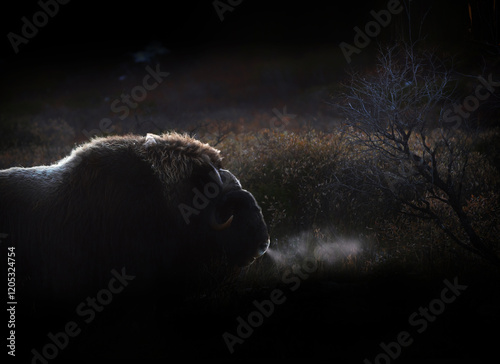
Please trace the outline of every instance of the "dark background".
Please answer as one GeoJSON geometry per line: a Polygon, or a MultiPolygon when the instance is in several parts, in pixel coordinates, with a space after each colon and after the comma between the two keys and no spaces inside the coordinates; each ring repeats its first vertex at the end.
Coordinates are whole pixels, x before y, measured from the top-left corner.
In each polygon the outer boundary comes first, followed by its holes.
{"type": "MultiPolygon", "coordinates": [[[[12,2],[1,14],[1,53],[3,58],[14,63],[27,62],[49,58],[54,61],[63,63],[70,59],[96,59],[119,55],[138,48],[152,40],[160,41],[173,52],[196,52],[214,48],[228,48],[241,46],[260,45],[307,47],[325,43],[335,46],[342,41],[352,42],[354,25],[362,27],[370,18],[369,11],[387,9],[387,1],[305,2],[273,1],[243,1],[232,10],[225,12],[223,21],[217,16],[212,0],[198,1],[156,2],[152,1],[122,2],[71,1],[65,5],[59,5],[59,11],[28,44],[21,45],[19,54],[15,56],[6,36],[8,32],[21,33],[21,17],[25,16],[30,20],[39,7],[36,1],[12,2]]],[[[427,1],[410,1],[415,25],[426,11],[431,8],[426,25],[430,38],[448,43],[463,40],[467,34],[467,1],[427,1]]],[[[405,15],[399,15],[399,21],[405,20],[405,15]]]]}
{"type": "MultiPolygon", "coordinates": [[[[142,133],[168,130],[170,118],[190,121],[201,115],[216,121],[221,110],[239,107],[229,118],[242,114],[244,122],[258,118],[250,112],[260,109],[266,113],[265,125],[274,116],[271,109],[288,105],[288,113],[297,114],[297,124],[312,115],[325,121],[329,117],[322,99],[344,74],[348,66],[339,49],[340,42],[353,43],[354,27],[362,27],[372,19],[369,11],[387,9],[387,1],[259,1],[244,0],[220,20],[212,0],[163,2],[146,0],[133,2],[113,1],[72,1],[59,7],[59,12],[15,53],[7,37],[9,31],[21,35],[22,17],[30,19],[40,8],[36,0],[5,3],[0,14],[0,149],[3,153],[0,168],[50,163],[64,156],[74,145],[88,140],[82,131],[98,128],[101,118],[110,117],[117,131],[142,133]],[[109,102],[141,82],[146,64],[134,65],[133,54],[146,47],[155,41],[169,51],[161,57],[161,70],[173,73],[134,112],[139,118],[155,120],[142,129],[134,128],[135,118],[120,120],[110,112],[109,102]],[[66,149],[43,149],[47,154],[39,158],[38,148],[28,155],[23,147],[33,145],[63,145],[66,149]],[[60,120],[64,128],[52,130],[50,119],[60,120]],[[321,97],[311,100],[305,92],[314,88],[321,97]],[[292,69],[289,76],[279,70],[292,69]]],[[[259,282],[237,299],[215,308],[201,300],[160,317],[149,314],[156,325],[151,329],[143,319],[142,310],[148,312],[148,302],[140,302],[135,326],[118,314],[110,326],[104,318],[97,321],[72,342],[75,346],[63,353],[61,363],[75,351],[75,357],[93,358],[95,363],[102,359],[128,358],[126,349],[134,348],[138,359],[145,358],[171,360],[180,356],[241,358],[248,357],[329,357],[341,362],[362,362],[365,357],[371,360],[381,351],[379,343],[394,341],[397,333],[408,328],[408,315],[440,296],[444,279],[453,280],[455,273],[421,278],[410,274],[402,276],[390,268],[379,276],[320,277],[317,281],[305,281],[298,292],[292,294],[286,284],[277,283],[287,293],[288,301],[231,356],[221,338],[223,331],[235,332],[238,316],[246,317],[254,310],[253,299],[266,300],[273,287],[259,282]]],[[[374,64],[372,56],[377,44],[407,35],[409,23],[415,35],[423,19],[422,33],[429,47],[435,47],[443,54],[458,54],[457,63],[473,75],[493,73],[496,81],[499,77],[492,67],[481,73],[483,50],[499,49],[499,11],[491,11],[493,1],[414,0],[405,2],[411,5],[411,16],[401,13],[358,55],[353,56],[353,67],[374,64]],[[469,16],[469,5],[474,15],[472,24],[469,16]]],[[[466,356],[469,363],[495,350],[495,338],[492,333],[499,321],[497,280],[491,283],[479,265],[480,274],[464,281],[471,286],[422,336],[415,335],[416,341],[396,362],[458,362],[466,356]]],[[[48,326],[39,325],[38,348],[45,344],[48,326]]],[[[52,323],[52,330],[58,330],[73,316],[61,315],[60,322],[52,323]]]]}
{"type": "MultiPolygon", "coordinates": [[[[95,129],[96,121],[108,115],[110,101],[142,80],[145,65],[161,63],[161,69],[172,73],[167,86],[147,97],[156,98],[157,114],[163,120],[177,120],[182,126],[194,122],[186,113],[223,110],[235,106],[245,109],[248,114],[260,109],[269,114],[273,108],[293,103],[295,109],[289,112],[301,115],[327,112],[324,102],[350,67],[372,67],[377,46],[412,34],[413,41],[420,34],[427,47],[439,49],[442,57],[453,55],[466,66],[459,71],[473,74],[480,71],[484,49],[499,43],[498,14],[492,11],[493,1],[413,0],[399,3],[408,10],[392,16],[389,26],[381,31],[360,54],[352,54],[352,64],[347,63],[338,44],[344,42],[354,45],[355,27],[364,28],[373,18],[369,11],[386,11],[389,1],[303,2],[273,1],[244,1],[223,13],[223,22],[216,11],[213,0],[164,3],[145,0],[138,2],[116,2],[70,1],[59,9],[27,44],[20,44],[16,54],[7,36],[10,32],[22,36],[23,16],[31,21],[41,7],[36,0],[12,3],[0,15],[1,38],[0,47],[0,107],[4,115],[0,124],[10,123],[21,114],[63,118],[77,131],[95,129]],[[152,44],[161,45],[167,52],[142,63],[134,62],[134,55],[152,44]],[[322,88],[323,94],[314,100],[304,93],[322,88]],[[82,110],[70,110],[73,105],[83,106],[82,110]],[[474,15],[473,23],[469,17],[469,6],[474,15]],[[122,83],[124,74],[130,77],[122,83]],[[181,105],[186,110],[176,110],[181,105]]],[[[4,140],[19,137],[7,135],[14,125],[1,129],[4,135],[1,145],[11,145],[4,140]]],[[[157,122],[162,130],[171,128],[170,122],[157,122]]],[[[139,133],[158,130],[136,130],[139,133]]],[[[123,130],[129,129],[125,119],[123,130]]]]}

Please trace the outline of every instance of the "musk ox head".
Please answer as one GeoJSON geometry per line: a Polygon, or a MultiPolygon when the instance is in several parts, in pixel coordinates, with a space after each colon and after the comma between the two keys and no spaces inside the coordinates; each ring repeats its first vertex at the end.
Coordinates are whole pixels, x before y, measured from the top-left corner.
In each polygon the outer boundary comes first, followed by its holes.
{"type": "MultiPolygon", "coordinates": [[[[148,133],[145,140],[146,149],[158,148],[161,153],[161,145],[166,139],[170,144],[182,141],[183,148],[198,148],[199,160],[191,161],[192,166],[187,166],[183,163],[176,163],[179,169],[185,168],[185,173],[190,174],[190,181],[186,184],[180,175],[175,177],[171,175],[161,177],[163,173],[172,173],[171,168],[158,165],[160,178],[164,181],[179,178],[180,188],[184,190],[176,196],[171,196],[171,189],[166,196],[167,200],[175,200],[176,206],[184,224],[180,224],[179,228],[197,233],[197,237],[191,237],[195,245],[191,247],[193,257],[210,256],[217,254],[223,254],[229,264],[240,266],[248,265],[265,253],[269,245],[269,234],[260,207],[252,194],[243,189],[239,181],[232,173],[227,170],[220,168],[220,160],[218,151],[196,140],[176,134],[171,134],[158,137],[148,133]]],[[[152,158],[159,160],[156,156],[152,158]]]]}

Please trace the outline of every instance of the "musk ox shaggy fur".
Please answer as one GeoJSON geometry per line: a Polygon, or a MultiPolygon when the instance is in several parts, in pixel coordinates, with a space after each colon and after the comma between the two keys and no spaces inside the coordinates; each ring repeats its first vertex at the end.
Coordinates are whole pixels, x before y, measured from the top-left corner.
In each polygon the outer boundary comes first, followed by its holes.
{"type": "Polygon", "coordinates": [[[135,277],[126,290],[141,292],[172,291],[172,283],[200,273],[200,268],[216,262],[230,266],[245,266],[264,253],[269,245],[269,236],[260,208],[251,193],[243,189],[234,175],[223,169],[219,151],[195,139],[180,134],[171,133],[158,136],[149,134],[145,137],[132,135],[97,138],[74,149],[69,156],[52,165],[27,168],[16,167],[0,171],[0,231],[16,249],[16,271],[20,294],[38,299],[81,299],[108,285],[113,271],[135,277]]]}

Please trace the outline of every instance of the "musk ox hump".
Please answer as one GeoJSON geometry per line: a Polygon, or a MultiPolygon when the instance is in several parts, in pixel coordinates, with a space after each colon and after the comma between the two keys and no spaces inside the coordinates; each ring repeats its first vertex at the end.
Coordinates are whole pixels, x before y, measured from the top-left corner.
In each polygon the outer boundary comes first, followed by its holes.
{"type": "Polygon", "coordinates": [[[140,152],[144,159],[150,163],[154,171],[157,172],[161,180],[168,185],[176,184],[182,181],[185,181],[191,177],[195,167],[202,167],[209,169],[213,166],[217,168],[221,168],[221,162],[220,151],[208,145],[186,135],[182,135],[177,133],[169,133],[160,135],[148,134],[143,140],[142,146],[140,152]]]}

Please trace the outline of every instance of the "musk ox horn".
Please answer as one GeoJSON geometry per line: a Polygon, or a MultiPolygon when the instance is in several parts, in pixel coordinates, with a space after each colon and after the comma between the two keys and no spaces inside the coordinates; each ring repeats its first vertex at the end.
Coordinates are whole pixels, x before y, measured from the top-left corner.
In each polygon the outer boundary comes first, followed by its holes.
{"type": "Polygon", "coordinates": [[[241,184],[237,178],[230,172],[228,170],[220,169],[219,174],[220,172],[220,176],[224,178],[224,182],[223,184],[224,190],[228,191],[231,190],[241,190],[242,188],[241,184]]]}
{"type": "Polygon", "coordinates": [[[215,212],[213,212],[211,216],[211,219],[210,224],[211,228],[217,231],[221,231],[226,229],[229,228],[232,222],[234,215],[231,215],[225,222],[221,224],[217,223],[216,219],[215,218],[215,212]]]}
{"type": "MultiPolygon", "coordinates": [[[[236,189],[241,190],[241,185],[237,178],[233,174],[226,170],[222,169],[218,170],[211,164],[212,167],[215,173],[215,178],[219,184],[223,191],[228,190],[236,189]],[[224,181],[223,183],[222,176],[224,176],[224,181]]],[[[231,215],[224,223],[219,224],[216,220],[215,214],[215,210],[211,213],[210,220],[210,224],[211,228],[217,231],[221,231],[226,229],[230,227],[233,219],[235,215],[231,215]]]]}
{"type": "Polygon", "coordinates": [[[213,166],[210,162],[210,166],[213,168],[214,172],[214,179],[216,179],[219,185],[222,186],[223,186],[223,183],[219,172],[215,166],[213,166]]]}

